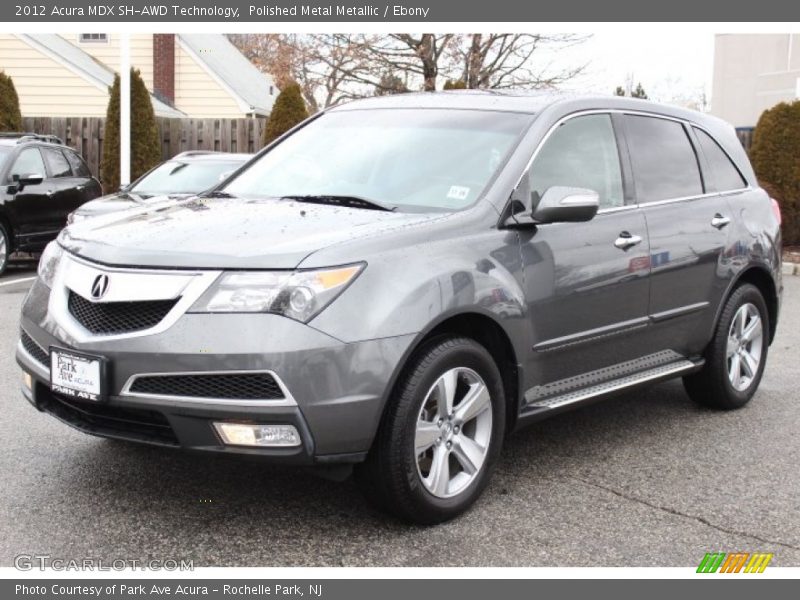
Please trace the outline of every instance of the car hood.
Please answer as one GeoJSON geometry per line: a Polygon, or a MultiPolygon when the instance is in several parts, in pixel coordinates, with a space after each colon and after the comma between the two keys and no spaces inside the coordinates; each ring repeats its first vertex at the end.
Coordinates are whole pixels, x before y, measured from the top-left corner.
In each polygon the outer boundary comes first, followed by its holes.
{"type": "Polygon", "coordinates": [[[375,210],[349,208],[276,199],[194,198],[105,215],[77,222],[63,231],[59,239],[61,245],[76,255],[105,264],[123,266],[220,269],[295,268],[309,255],[320,249],[357,240],[364,237],[387,234],[393,230],[419,224],[442,217],[442,213],[399,213],[375,210]]]}
{"type": "Polygon", "coordinates": [[[193,194],[159,195],[142,198],[135,200],[125,192],[121,192],[104,196],[88,202],[80,206],[74,213],[78,217],[91,217],[133,208],[160,203],[170,199],[187,198],[193,194]]]}

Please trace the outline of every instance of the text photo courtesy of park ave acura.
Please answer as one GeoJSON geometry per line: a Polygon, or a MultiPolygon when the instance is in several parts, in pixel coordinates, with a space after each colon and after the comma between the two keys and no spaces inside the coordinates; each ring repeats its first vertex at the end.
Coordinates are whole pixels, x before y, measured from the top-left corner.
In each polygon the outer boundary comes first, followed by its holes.
{"type": "MultiPolygon", "coordinates": [[[[0,294],[2,438],[10,441],[0,460],[0,564],[18,574],[160,572],[177,576],[204,567],[683,567],[687,577],[750,576],[800,566],[798,394],[794,381],[800,314],[800,179],[800,103],[786,78],[800,78],[800,34],[722,34],[693,29],[678,47],[669,33],[650,30],[626,40],[613,33],[257,33],[110,31],[99,23],[92,32],[0,32],[0,294]],[[745,55],[764,57],[743,86],[745,55]],[[776,84],[762,75],[786,67],[792,72],[776,84]]],[[[304,585],[271,595],[316,596],[304,585]]]]}

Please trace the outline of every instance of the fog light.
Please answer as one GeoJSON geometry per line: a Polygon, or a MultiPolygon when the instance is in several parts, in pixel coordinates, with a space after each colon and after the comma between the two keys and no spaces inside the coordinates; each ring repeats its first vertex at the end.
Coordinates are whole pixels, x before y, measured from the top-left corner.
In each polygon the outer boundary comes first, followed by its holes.
{"type": "Polygon", "coordinates": [[[23,371],[23,384],[27,390],[31,391],[32,390],[32,386],[33,384],[31,375],[28,373],[23,371]]]}
{"type": "Polygon", "coordinates": [[[214,427],[226,445],[232,445],[266,447],[293,447],[302,445],[296,428],[291,425],[271,425],[216,422],[214,427]]]}

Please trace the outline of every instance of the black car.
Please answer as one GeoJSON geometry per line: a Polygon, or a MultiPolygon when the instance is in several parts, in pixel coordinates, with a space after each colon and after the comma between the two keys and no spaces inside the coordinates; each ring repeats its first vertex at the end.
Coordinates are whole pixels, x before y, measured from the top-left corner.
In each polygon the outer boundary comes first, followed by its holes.
{"type": "Polygon", "coordinates": [[[39,252],[49,242],[55,238],[66,223],[67,216],[79,206],[100,196],[102,192],[101,184],[94,178],[85,162],[76,151],[61,144],[61,140],[53,136],[24,133],[0,133],[0,179],[2,183],[0,194],[0,275],[4,272],[10,255],[16,251],[39,252]]]}
{"type": "Polygon", "coordinates": [[[117,193],[108,195],[83,205],[68,217],[69,225],[84,218],[97,216],[147,204],[151,205],[160,201],[195,195],[217,185],[251,158],[251,154],[213,152],[209,151],[188,151],[177,155],[173,158],[158,165],[130,184],[120,189],[117,193]]]}

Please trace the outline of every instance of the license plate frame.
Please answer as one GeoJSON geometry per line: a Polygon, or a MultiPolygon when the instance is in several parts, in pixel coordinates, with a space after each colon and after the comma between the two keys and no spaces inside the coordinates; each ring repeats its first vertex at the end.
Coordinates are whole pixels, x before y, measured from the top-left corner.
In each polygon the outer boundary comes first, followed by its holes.
{"type": "Polygon", "coordinates": [[[81,352],[55,346],[51,346],[49,350],[50,364],[50,390],[76,400],[88,401],[97,403],[104,402],[107,398],[107,385],[108,361],[105,357],[81,352]],[[69,381],[70,377],[78,377],[76,382],[69,381]]]}

